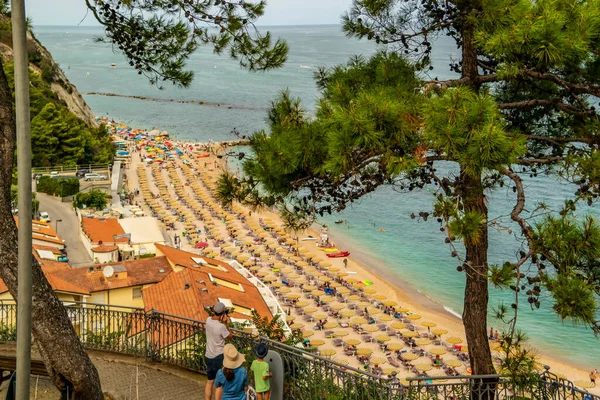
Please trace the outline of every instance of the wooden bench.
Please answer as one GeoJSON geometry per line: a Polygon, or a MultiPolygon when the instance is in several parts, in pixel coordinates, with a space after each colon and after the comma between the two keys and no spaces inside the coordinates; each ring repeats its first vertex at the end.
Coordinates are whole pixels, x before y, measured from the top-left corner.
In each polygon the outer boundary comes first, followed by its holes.
{"type": "MultiPolygon", "coordinates": [[[[0,355],[0,384],[2,384],[6,378],[10,378],[16,370],[16,356],[0,355]],[[8,375],[5,375],[5,372],[8,372],[8,375]]],[[[31,359],[31,375],[38,376],[49,376],[48,372],[45,365],[43,361],[31,359]]],[[[66,388],[62,391],[61,395],[61,399],[68,399],[71,392],[72,394],[72,387],[69,383],[66,388]]],[[[13,381],[11,378],[11,382],[13,381]]]]}

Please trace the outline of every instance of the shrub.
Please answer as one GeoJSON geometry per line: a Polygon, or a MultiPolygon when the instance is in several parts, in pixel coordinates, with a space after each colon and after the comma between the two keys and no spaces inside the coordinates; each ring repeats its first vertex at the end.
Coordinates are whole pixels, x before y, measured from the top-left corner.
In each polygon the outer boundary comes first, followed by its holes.
{"type": "Polygon", "coordinates": [[[37,191],[40,192],[55,196],[65,197],[74,195],[79,192],[79,180],[76,178],[64,178],[54,179],[47,176],[43,176],[39,178],[37,185],[37,191]]]}

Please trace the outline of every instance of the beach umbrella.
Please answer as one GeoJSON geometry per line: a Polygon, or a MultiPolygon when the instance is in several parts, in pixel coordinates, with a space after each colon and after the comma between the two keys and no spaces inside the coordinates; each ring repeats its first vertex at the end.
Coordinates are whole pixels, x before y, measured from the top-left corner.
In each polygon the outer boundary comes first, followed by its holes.
{"type": "Polygon", "coordinates": [[[385,314],[379,317],[378,318],[379,321],[386,322],[390,321],[394,318],[387,314],[385,314]]]}
{"type": "Polygon", "coordinates": [[[298,307],[303,308],[301,307],[305,307],[310,304],[309,303],[309,302],[305,300],[301,300],[297,302],[296,302],[295,306],[298,307]]]}
{"type": "Polygon", "coordinates": [[[388,350],[394,351],[402,349],[404,346],[402,343],[398,342],[392,342],[394,343],[390,343],[386,346],[388,350]]]}
{"type": "Polygon", "coordinates": [[[348,295],[347,300],[354,301],[360,300],[362,298],[358,295],[354,294],[349,296],[348,295]]]}
{"type": "Polygon", "coordinates": [[[370,332],[374,332],[379,330],[379,328],[377,326],[373,325],[368,325],[361,328],[365,331],[370,332]]]}
{"type": "Polygon", "coordinates": [[[321,346],[325,344],[325,341],[320,339],[314,339],[316,340],[311,340],[310,344],[312,345],[310,346],[321,346]]]}
{"type": "Polygon", "coordinates": [[[345,287],[341,287],[337,288],[337,293],[340,294],[345,295],[349,293],[350,293],[350,289],[349,289],[345,287]]]}
{"type": "Polygon", "coordinates": [[[402,308],[398,308],[397,307],[396,312],[401,313],[406,313],[410,311],[408,308],[400,307],[402,308]]]}
{"type": "Polygon", "coordinates": [[[335,331],[334,334],[335,337],[344,337],[349,335],[349,331],[347,330],[337,330],[339,331],[335,331]]]}
{"type": "Polygon", "coordinates": [[[371,357],[369,361],[370,361],[370,364],[375,365],[375,364],[380,365],[384,364],[388,361],[384,358],[380,357],[371,357]]]}
{"type": "Polygon", "coordinates": [[[310,337],[314,335],[314,331],[310,330],[304,330],[306,331],[302,332],[302,336],[305,338],[306,338],[310,337]]]}
{"type": "Polygon", "coordinates": [[[370,355],[373,353],[373,350],[369,348],[359,348],[358,350],[357,348],[356,354],[359,355],[369,356],[370,355]]]}
{"type": "MultiPolygon", "coordinates": [[[[461,347],[460,351],[463,352],[467,353],[469,352],[469,348],[468,345],[465,345],[461,347]]],[[[544,365],[540,364],[538,366],[540,371],[542,370],[543,366],[544,365]]]]}
{"type": "Polygon", "coordinates": [[[272,282],[277,280],[277,278],[273,276],[268,276],[261,279],[264,280],[262,281],[269,283],[267,282],[272,282]]]}
{"type": "Polygon", "coordinates": [[[450,360],[445,362],[446,365],[454,368],[459,367],[464,365],[462,361],[455,359],[450,360]]]}
{"type": "Polygon", "coordinates": [[[344,310],[340,313],[342,317],[347,318],[354,317],[352,316],[356,315],[356,312],[352,310],[344,310]]]}
{"type": "Polygon", "coordinates": [[[315,289],[311,291],[311,294],[314,296],[319,296],[324,295],[324,291],[319,289],[315,289]]]}
{"type": "Polygon", "coordinates": [[[421,318],[421,315],[417,314],[410,314],[412,315],[408,315],[406,318],[410,320],[417,320],[421,318]]]}
{"type": "Polygon", "coordinates": [[[364,287],[364,283],[360,282],[357,282],[352,284],[353,287],[358,289],[364,287]]]}
{"type": "Polygon", "coordinates": [[[448,330],[440,328],[436,328],[431,330],[431,333],[437,336],[440,336],[445,334],[448,333],[448,330]]]}
{"type": "Polygon", "coordinates": [[[286,298],[294,300],[295,299],[301,298],[300,297],[300,295],[296,293],[290,293],[286,295],[286,298]]]}
{"type": "Polygon", "coordinates": [[[406,337],[407,338],[413,338],[418,336],[418,333],[414,331],[405,331],[407,332],[402,332],[402,336],[406,337]]]}
{"type": "Polygon", "coordinates": [[[368,288],[363,290],[363,292],[366,294],[373,294],[377,293],[377,290],[373,288],[368,288]]]}
{"type": "Polygon", "coordinates": [[[416,358],[420,358],[415,354],[406,352],[408,353],[403,353],[401,356],[402,359],[408,361],[412,361],[418,359],[416,358]]]}
{"type": "Polygon", "coordinates": [[[355,338],[351,338],[344,341],[345,344],[349,346],[356,346],[360,344],[361,342],[361,340],[355,338]]]}
{"type": "Polygon", "coordinates": [[[390,300],[385,300],[381,302],[383,303],[382,304],[389,307],[393,307],[397,305],[398,303],[396,301],[390,300]]]}
{"type": "Polygon", "coordinates": [[[284,287],[279,290],[279,293],[287,294],[291,292],[291,288],[288,287],[284,287]]]}
{"type": "Polygon", "coordinates": [[[443,355],[447,353],[447,351],[445,348],[439,347],[437,347],[430,350],[429,351],[430,354],[437,355],[443,355]]]}
{"type": "Polygon", "coordinates": [[[323,295],[325,296],[321,296],[320,300],[324,303],[329,303],[335,301],[335,297],[327,295],[323,295]]]}
{"type": "Polygon", "coordinates": [[[358,306],[362,308],[362,307],[366,307],[370,306],[371,303],[368,301],[362,301],[358,303],[358,306]]]}
{"type": "Polygon", "coordinates": [[[368,313],[371,314],[378,314],[383,313],[381,312],[383,311],[378,308],[372,307],[368,307],[367,310],[368,313]]]}
{"type": "Polygon", "coordinates": [[[391,340],[391,337],[386,334],[382,334],[375,337],[375,338],[377,341],[386,342],[391,340]]]}
{"type": "Polygon", "coordinates": [[[344,277],[348,275],[348,273],[346,272],[342,272],[344,271],[335,273],[336,276],[339,277],[344,277]]]}
{"type": "Polygon", "coordinates": [[[361,325],[366,324],[368,321],[363,317],[355,317],[357,318],[353,318],[351,321],[352,324],[361,325]]]}
{"type": "Polygon", "coordinates": [[[332,329],[338,327],[339,325],[338,323],[334,321],[330,321],[323,325],[323,328],[328,329],[332,329]]]}
{"type": "Polygon", "coordinates": [[[446,342],[452,344],[458,344],[463,342],[463,339],[462,339],[458,337],[450,337],[445,339],[446,342]]]}
{"type": "Polygon", "coordinates": [[[317,308],[315,307],[307,307],[303,309],[304,313],[309,314],[313,313],[317,311],[317,308]]]}
{"type": "MultiPolygon", "coordinates": [[[[379,301],[386,300],[387,298],[387,296],[379,294],[373,296],[374,299],[379,301]]],[[[366,293],[366,290],[365,291],[366,293]]]]}
{"type": "Polygon", "coordinates": [[[327,318],[327,314],[321,313],[320,314],[316,314],[312,317],[317,320],[322,320],[327,318]]]}
{"type": "Polygon", "coordinates": [[[329,307],[334,310],[340,310],[346,307],[346,305],[345,304],[337,303],[333,303],[335,304],[331,304],[329,307]]]}
{"type": "Polygon", "coordinates": [[[293,321],[295,320],[295,316],[291,315],[287,315],[286,318],[286,322],[288,322],[288,323],[293,321]]]}
{"type": "Polygon", "coordinates": [[[280,282],[274,282],[270,284],[271,287],[276,288],[280,288],[283,284],[280,282]]]}
{"type": "Polygon", "coordinates": [[[414,366],[418,371],[423,372],[427,372],[434,368],[429,364],[418,364],[414,366]]]}
{"type": "Polygon", "coordinates": [[[330,357],[336,354],[337,352],[336,350],[331,348],[328,348],[320,351],[319,352],[321,356],[330,357]]]}
{"type": "Polygon", "coordinates": [[[404,323],[397,321],[395,323],[394,321],[391,325],[390,324],[391,328],[399,330],[401,329],[405,329],[406,327],[406,325],[404,323]]]}
{"type": "Polygon", "coordinates": [[[416,340],[415,339],[415,344],[419,346],[423,346],[431,344],[431,340],[430,340],[426,338],[421,338],[416,340]]]}
{"type": "Polygon", "coordinates": [[[437,324],[433,322],[427,321],[423,322],[419,325],[430,328],[433,327],[437,326],[437,324]]]}
{"type": "Polygon", "coordinates": [[[300,323],[294,323],[290,325],[289,328],[293,330],[300,329],[304,327],[304,324],[300,323]]]}

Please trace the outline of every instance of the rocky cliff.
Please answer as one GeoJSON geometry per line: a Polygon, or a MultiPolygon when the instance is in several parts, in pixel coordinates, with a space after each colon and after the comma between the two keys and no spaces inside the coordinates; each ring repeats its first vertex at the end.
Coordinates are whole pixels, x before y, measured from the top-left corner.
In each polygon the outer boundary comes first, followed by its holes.
{"type": "MultiPolygon", "coordinates": [[[[41,75],[43,79],[49,83],[53,92],[63,101],[70,111],[90,126],[97,126],[95,116],[75,86],[71,84],[64,73],[55,61],[52,56],[38,40],[34,36],[31,32],[28,32],[28,41],[27,46],[30,62],[30,68],[37,73],[41,75]]],[[[5,62],[12,61],[13,51],[11,45],[12,41],[12,37],[10,33],[10,21],[6,16],[0,15],[0,31],[2,34],[0,38],[0,52],[5,62]]]]}

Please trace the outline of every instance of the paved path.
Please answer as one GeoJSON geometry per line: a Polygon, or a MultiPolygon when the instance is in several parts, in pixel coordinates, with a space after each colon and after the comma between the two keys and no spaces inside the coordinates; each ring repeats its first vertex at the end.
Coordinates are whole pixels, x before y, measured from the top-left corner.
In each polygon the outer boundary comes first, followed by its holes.
{"type": "Polygon", "coordinates": [[[45,211],[50,214],[52,227],[56,229],[59,236],[64,240],[67,245],[67,251],[70,265],[75,266],[80,266],[92,263],[92,258],[86,250],[79,235],[79,221],[74,212],[73,207],[71,202],[63,202],[58,198],[41,193],[37,193],[36,197],[40,202],[40,211],[45,211]],[[57,223],[58,218],[63,221],[57,223]]]}
{"type": "MultiPolygon", "coordinates": [[[[205,399],[204,392],[205,376],[185,370],[158,363],[154,364],[146,363],[144,359],[99,352],[90,352],[91,358],[99,372],[104,393],[109,395],[116,400],[134,399],[147,400],[177,399],[200,400],[205,399]]],[[[60,394],[54,386],[48,377],[31,376],[31,391],[30,398],[40,400],[60,400],[60,394]]],[[[5,397],[7,381],[0,386],[0,399],[5,397]]]]}

